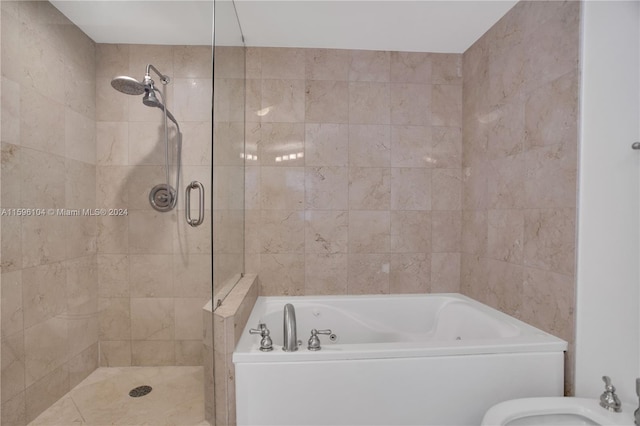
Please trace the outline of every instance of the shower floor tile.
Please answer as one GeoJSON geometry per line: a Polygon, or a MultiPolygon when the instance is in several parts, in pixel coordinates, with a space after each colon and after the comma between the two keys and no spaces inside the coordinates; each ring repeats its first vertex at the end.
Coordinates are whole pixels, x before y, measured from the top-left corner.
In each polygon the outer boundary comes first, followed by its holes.
{"type": "Polygon", "coordinates": [[[81,425],[172,426],[210,426],[204,419],[203,367],[124,367],[122,368],[99,368],[32,422],[30,426],[52,425],[59,426],[81,425]],[[129,390],[142,385],[149,385],[154,389],[145,396],[134,398],[129,396],[129,390]]]}

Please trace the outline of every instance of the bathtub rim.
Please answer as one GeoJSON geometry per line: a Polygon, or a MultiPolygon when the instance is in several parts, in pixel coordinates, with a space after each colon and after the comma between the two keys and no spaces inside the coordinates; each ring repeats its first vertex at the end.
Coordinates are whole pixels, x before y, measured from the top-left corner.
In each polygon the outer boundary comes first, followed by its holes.
{"type": "MultiPolygon", "coordinates": [[[[458,356],[500,353],[559,352],[567,351],[568,343],[562,339],[474,299],[458,293],[430,293],[428,294],[321,295],[299,296],[261,296],[257,299],[243,333],[234,350],[232,358],[234,363],[306,362],[316,361],[427,357],[436,356],[458,356]],[[467,339],[462,341],[400,342],[344,344],[325,345],[320,352],[308,351],[304,341],[297,352],[283,352],[281,345],[274,345],[273,352],[259,352],[259,337],[254,339],[244,337],[248,330],[256,325],[251,322],[255,317],[264,314],[264,310],[258,314],[265,304],[276,304],[283,307],[285,303],[316,302],[324,303],[338,300],[397,299],[436,298],[450,299],[446,303],[466,303],[481,311],[510,325],[516,326],[522,333],[514,337],[490,339],[467,339]]],[[[298,335],[300,341],[306,336],[298,335]]]]}

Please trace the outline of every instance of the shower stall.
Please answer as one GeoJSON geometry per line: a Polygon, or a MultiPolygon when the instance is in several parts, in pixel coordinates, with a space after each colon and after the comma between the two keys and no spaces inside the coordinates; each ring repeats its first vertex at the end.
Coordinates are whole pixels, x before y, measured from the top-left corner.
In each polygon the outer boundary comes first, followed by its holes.
{"type": "Polygon", "coordinates": [[[107,2],[79,1],[1,1],[1,91],[2,95],[0,229],[2,371],[0,424],[5,425],[50,424],[203,424],[215,414],[204,406],[213,407],[214,392],[205,393],[205,365],[213,365],[213,334],[204,335],[203,309],[222,286],[231,287],[244,273],[244,177],[244,50],[232,2],[195,1],[107,2]],[[140,22],[114,19],[140,15],[141,6],[148,22],[160,22],[153,13],[180,10],[192,17],[181,24],[177,16],[164,31],[135,31],[140,22]],[[206,28],[199,39],[182,37],[196,32],[195,27],[206,28]],[[240,54],[232,66],[220,64],[240,54]]]}

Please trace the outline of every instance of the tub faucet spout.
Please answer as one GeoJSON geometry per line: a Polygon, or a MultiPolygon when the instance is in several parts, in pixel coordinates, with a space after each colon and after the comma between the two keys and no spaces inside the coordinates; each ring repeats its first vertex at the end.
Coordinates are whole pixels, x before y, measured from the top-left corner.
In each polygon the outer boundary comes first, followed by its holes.
{"type": "Polygon", "coordinates": [[[296,324],[295,309],[293,305],[288,303],[284,307],[284,318],[283,333],[284,337],[283,350],[289,352],[297,351],[298,349],[297,335],[296,324]]]}

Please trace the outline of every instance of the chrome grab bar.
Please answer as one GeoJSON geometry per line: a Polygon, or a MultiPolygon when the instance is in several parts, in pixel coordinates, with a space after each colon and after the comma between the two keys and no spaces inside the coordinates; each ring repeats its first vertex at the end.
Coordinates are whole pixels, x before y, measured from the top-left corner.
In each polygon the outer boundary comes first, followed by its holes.
{"type": "Polygon", "coordinates": [[[205,202],[204,187],[201,182],[196,181],[192,181],[186,188],[185,201],[185,217],[188,224],[193,227],[196,227],[202,224],[204,220],[204,204],[205,202]],[[199,205],[198,212],[199,214],[197,219],[191,219],[191,190],[197,188],[199,192],[199,205]]]}

